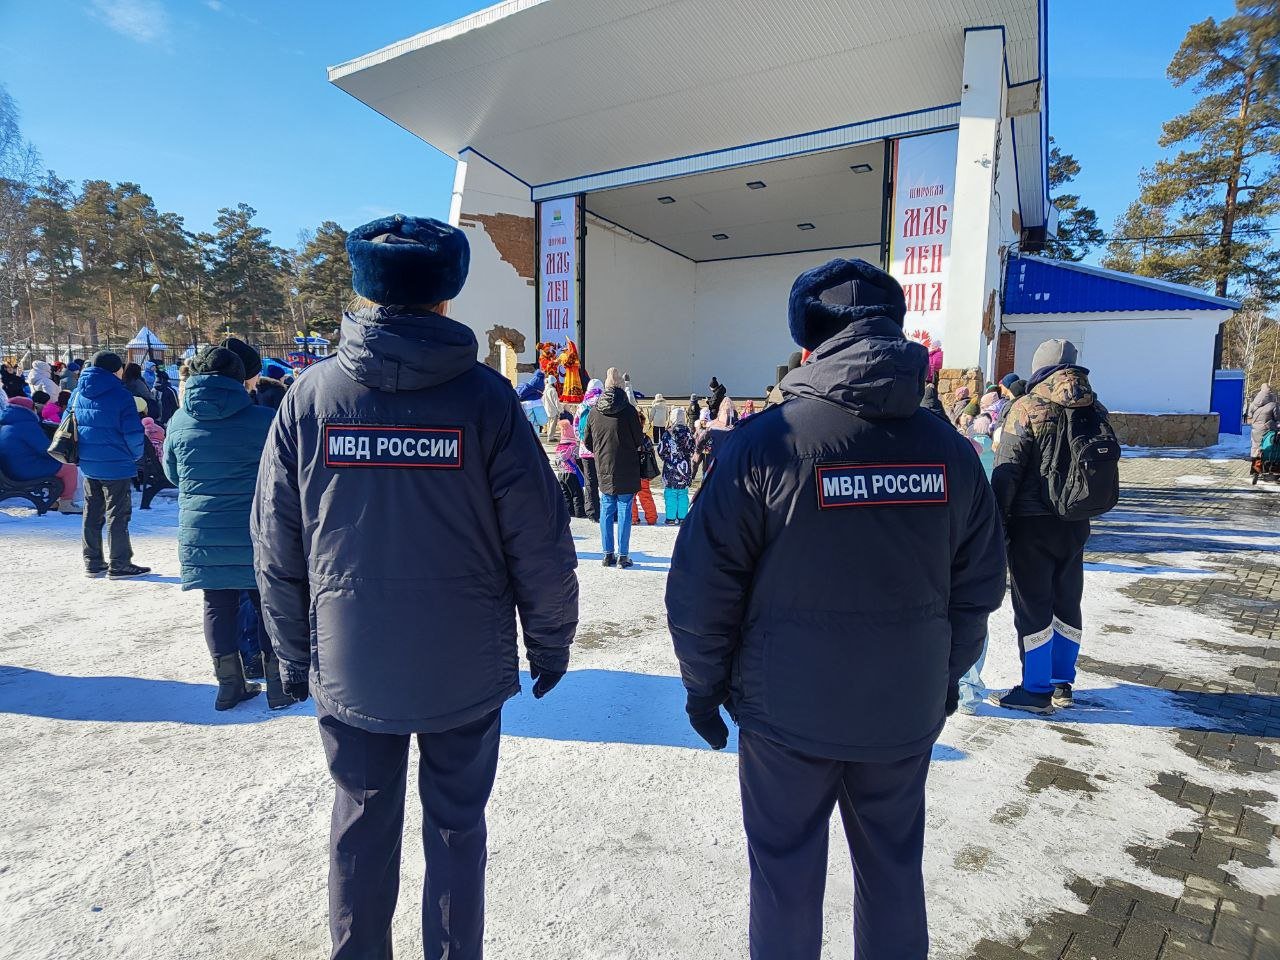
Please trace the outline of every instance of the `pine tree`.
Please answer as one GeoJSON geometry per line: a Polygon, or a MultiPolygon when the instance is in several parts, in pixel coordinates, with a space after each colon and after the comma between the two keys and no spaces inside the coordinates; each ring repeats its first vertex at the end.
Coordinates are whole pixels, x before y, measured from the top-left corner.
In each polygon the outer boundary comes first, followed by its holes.
{"type": "Polygon", "coordinates": [[[1082,205],[1079,194],[1060,193],[1059,189],[1074,181],[1081,171],[1080,163],[1071,155],[1064,153],[1055,143],[1054,138],[1049,137],[1050,151],[1048,167],[1048,179],[1052,203],[1058,212],[1057,236],[1046,241],[1044,255],[1052,258],[1078,261],[1103,242],[1104,235],[1098,224],[1097,213],[1092,209],[1082,205]]]}
{"type": "Polygon", "coordinates": [[[309,311],[308,322],[328,329],[336,325],[352,296],[352,276],[346,249],[347,231],[334,221],[325,220],[301,250],[303,266],[299,293],[305,298],[309,311]]]}
{"type": "Polygon", "coordinates": [[[1280,211],[1280,44],[1280,0],[1237,0],[1237,14],[1220,22],[1210,18],[1191,26],[1167,71],[1175,87],[1191,83],[1201,98],[1191,110],[1164,123],[1160,146],[1179,151],[1143,173],[1139,200],[1115,223],[1117,236],[1140,238],[1137,243],[1114,241],[1105,264],[1211,288],[1218,297],[1249,288],[1273,302],[1280,284],[1280,254],[1273,234],[1266,233],[1269,219],[1280,211]],[[1167,239],[1157,239],[1150,231],[1155,224],[1167,239]]]}
{"type": "Polygon", "coordinates": [[[77,302],[80,291],[80,272],[77,257],[75,229],[69,211],[74,199],[70,183],[49,172],[28,205],[27,214],[32,227],[27,288],[28,301],[47,306],[45,341],[55,343],[71,340],[73,331],[79,327],[77,302]]]}
{"type": "Polygon", "coordinates": [[[281,251],[269,242],[269,230],[251,223],[257,211],[244,202],[233,208],[222,208],[218,211],[209,259],[211,288],[215,301],[215,310],[221,313],[225,324],[250,340],[257,339],[267,326],[278,323],[284,308],[284,297],[278,277],[282,268],[281,251]]]}

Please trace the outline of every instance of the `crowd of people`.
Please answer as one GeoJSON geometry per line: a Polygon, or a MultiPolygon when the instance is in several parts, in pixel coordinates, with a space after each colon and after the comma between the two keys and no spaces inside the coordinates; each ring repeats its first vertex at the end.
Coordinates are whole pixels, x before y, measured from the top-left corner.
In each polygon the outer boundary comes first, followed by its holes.
{"type": "MultiPolygon", "coordinates": [[[[937,359],[902,334],[906,305],[898,281],[868,262],[838,259],[799,276],[787,301],[789,333],[801,349],[757,412],[713,376],[706,397],[639,403],[628,373],[611,366],[571,410],[548,388],[539,399],[555,452],[549,456],[510,382],[479,361],[475,333],[445,312],[465,284],[470,252],[464,233],[438,221],[395,215],[354,229],[346,239],[355,293],[335,356],[289,383],[237,338],[203,348],[181,367],[175,389],[164,370],[101,351],[87,364],[33,364],[26,377],[5,369],[0,461],[6,475],[59,474],[71,505],[83,487],[83,560],[89,577],[138,578],[128,533],[134,486],[176,485],[182,589],[201,591],[204,635],[217,686],[213,708],[228,711],[263,692],[272,710],[315,697],[322,746],[335,791],[330,838],[330,928],[334,960],[391,955],[410,739],[418,737],[427,870],[422,913],[427,956],[466,960],[482,955],[487,802],[496,776],[503,702],[520,691],[518,638],[522,638],[535,700],[564,679],[580,612],[571,516],[598,521],[604,567],[631,568],[631,524],[659,522],[653,484],[662,481],[663,523],[679,527],[664,600],[692,729],[715,750],[729,743],[723,711],[739,726],[739,772],[751,874],[750,944],[752,958],[819,956],[829,817],[839,806],[856,863],[854,939],[858,956],[922,959],[929,953],[923,879],[924,793],[932,748],[950,714],[980,702],[988,616],[1000,606],[1010,576],[1022,682],[989,698],[998,707],[1044,714],[1070,707],[1082,634],[1083,553],[1090,522],[1117,502],[1119,447],[1072,343],[1051,339],[1036,349],[1030,374],[939,397],[937,359]],[[50,458],[45,428],[75,420],[75,466],[50,458]]],[[[1275,401],[1261,396],[1253,415],[1275,422],[1275,401]]]]}
{"type": "Polygon", "coordinates": [[[602,565],[624,569],[634,566],[629,551],[631,526],[640,524],[682,526],[688,515],[696,479],[710,471],[717,447],[734,427],[756,413],[754,400],[746,400],[740,413],[719,379],[712,377],[707,398],[690,395],[688,406],[672,404],[660,393],[648,405],[638,402],[628,373],[609,367],[604,380],[590,379],[581,404],[574,411],[556,404],[554,468],[571,518],[586,518],[601,525],[602,565]],[[661,479],[663,507],[660,514],[653,492],[653,484],[661,479]]]}
{"type": "Polygon", "coordinates": [[[130,530],[135,492],[140,492],[140,508],[148,509],[159,490],[177,488],[179,504],[178,556],[184,589],[202,590],[205,638],[218,686],[213,708],[224,711],[262,692],[250,679],[265,679],[268,705],[274,710],[295,702],[284,697],[271,642],[262,620],[249,533],[249,511],[267,431],[295,373],[274,362],[265,377],[258,351],[235,337],[200,350],[179,368],[176,389],[166,368],[154,362],[126,363],[116,352],[100,351],[89,362],[33,363],[25,378],[6,367],[0,405],[0,472],[18,482],[56,475],[62,485],[58,511],[82,515],[82,555],[87,576],[121,580],[146,576],[152,570],[134,562],[130,530]],[[73,462],[60,462],[50,455],[51,439],[64,420],[74,420],[76,453],[73,462]]]}

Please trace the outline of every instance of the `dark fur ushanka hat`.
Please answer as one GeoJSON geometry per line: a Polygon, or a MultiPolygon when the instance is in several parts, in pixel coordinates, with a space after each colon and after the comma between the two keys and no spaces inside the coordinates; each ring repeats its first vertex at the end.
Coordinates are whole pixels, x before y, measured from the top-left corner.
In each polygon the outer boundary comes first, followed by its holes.
{"type": "Polygon", "coordinates": [[[789,329],[794,342],[808,350],[814,349],[854,321],[874,316],[887,316],[900,326],[904,323],[905,301],[901,287],[893,277],[864,260],[833,259],[827,263],[804,273],[794,283],[789,300],[789,329]]]}
{"type": "Polygon", "coordinates": [[[440,221],[397,214],[356,227],[347,235],[346,246],[352,269],[352,286],[356,293],[379,305],[432,305],[453,299],[463,287],[469,268],[469,243],[461,231],[440,221]]]}

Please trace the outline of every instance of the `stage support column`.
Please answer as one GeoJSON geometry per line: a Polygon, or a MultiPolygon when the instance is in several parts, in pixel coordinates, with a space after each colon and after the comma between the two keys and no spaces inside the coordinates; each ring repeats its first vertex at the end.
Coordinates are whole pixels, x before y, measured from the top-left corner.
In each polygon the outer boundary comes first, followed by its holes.
{"type": "Polygon", "coordinates": [[[1000,255],[995,190],[996,171],[1000,158],[1000,131],[1005,108],[1006,88],[1003,30],[997,27],[966,30],[961,95],[949,279],[951,291],[943,339],[945,364],[950,368],[982,367],[987,361],[987,339],[983,326],[992,329],[999,310],[1000,255]]]}

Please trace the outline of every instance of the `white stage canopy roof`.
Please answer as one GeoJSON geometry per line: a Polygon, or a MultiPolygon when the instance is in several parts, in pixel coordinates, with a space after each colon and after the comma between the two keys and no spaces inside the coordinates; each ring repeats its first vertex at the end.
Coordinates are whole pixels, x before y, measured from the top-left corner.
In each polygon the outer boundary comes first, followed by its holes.
{"type": "Polygon", "coordinates": [[[1042,224],[1046,201],[1044,142],[1045,0],[941,0],[928,6],[885,0],[508,0],[477,13],[329,69],[330,81],[449,156],[474,151],[529,185],[533,200],[593,191],[775,159],[782,155],[830,149],[957,123],[966,29],[1003,28],[1009,79],[1023,223],[1042,224]]]}

